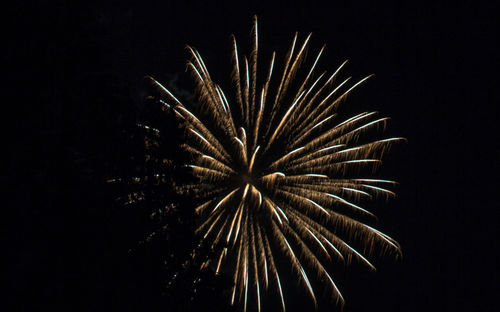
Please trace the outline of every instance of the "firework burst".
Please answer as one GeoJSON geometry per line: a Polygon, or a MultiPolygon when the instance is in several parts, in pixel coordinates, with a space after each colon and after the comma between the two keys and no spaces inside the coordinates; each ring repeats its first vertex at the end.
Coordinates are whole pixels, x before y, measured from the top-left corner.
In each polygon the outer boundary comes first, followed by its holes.
{"type": "Polygon", "coordinates": [[[394,196],[389,188],[396,182],[366,177],[361,174],[372,173],[389,147],[403,138],[385,138],[367,142],[361,140],[377,129],[383,129],[388,118],[378,118],[376,112],[364,112],[348,119],[338,115],[338,106],[352,90],[370,77],[351,84],[350,78],[339,80],[340,73],[346,62],[342,63],[333,73],[315,74],[315,68],[325,47],[314,56],[312,66],[298,79],[301,65],[305,60],[311,34],[299,45],[296,33],[290,48],[283,61],[283,69],[278,73],[274,65],[278,62],[275,52],[266,63],[264,76],[258,75],[259,53],[257,18],[252,31],[253,47],[249,57],[239,55],[236,39],[232,37],[233,53],[232,94],[227,93],[212,79],[197,49],[187,46],[192,58],[187,65],[195,80],[200,104],[196,116],[161,84],[152,78],[153,83],[162,90],[163,98],[159,100],[182,120],[186,126],[187,143],[184,148],[193,155],[190,166],[200,182],[193,186],[203,199],[196,209],[202,220],[196,232],[216,252],[216,256],[203,266],[212,265],[216,272],[230,272],[234,283],[230,299],[232,304],[240,304],[245,312],[251,296],[252,305],[261,311],[261,294],[272,288],[277,293],[284,312],[286,297],[280,274],[292,270],[316,306],[316,291],[313,281],[323,283],[337,303],[343,304],[344,299],[328,267],[333,263],[348,263],[355,258],[371,269],[375,269],[367,258],[375,246],[399,255],[399,244],[387,235],[360,221],[376,217],[360,205],[360,201],[378,196],[394,196]],[[278,266],[277,259],[285,259],[290,267],[278,266]]]}

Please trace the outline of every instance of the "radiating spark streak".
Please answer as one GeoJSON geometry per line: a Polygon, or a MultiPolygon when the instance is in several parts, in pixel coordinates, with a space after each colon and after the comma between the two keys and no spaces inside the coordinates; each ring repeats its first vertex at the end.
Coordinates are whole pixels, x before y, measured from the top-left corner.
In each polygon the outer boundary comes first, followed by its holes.
{"type": "Polygon", "coordinates": [[[228,102],[226,97],[223,91],[219,86],[218,89],[223,99],[223,101],[225,104],[227,108],[228,112],[231,112],[229,104],[229,102],[228,102]]]}
{"type": "Polygon", "coordinates": [[[324,251],[328,257],[329,259],[330,257],[330,256],[327,250],[318,238],[307,228],[306,229],[308,232],[316,241],[324,251]]]}
{"type": "Polygon", "coordinates": [[[387,235],[367,225],[363,224],[363,226],[374,232],[380,237],[388,243],[394,247],[399,250],[399,246],[396,244],[395,243],[393,239],[387,235]]]}
{"type": "Polygon", "coordinates": [[[237,285],[233,286],[233,289],[231,299],[231,305],[234,305],[235,294],[236,290],[236,286],[237,285]]]}
{"type": "Polygon", "coordinates": [[[330,247],[340,256],[343,261],[344,259],[344,258],[341,252],[330,242],[327,238],[320,234],[319,234],[330,247]]]}
{"type": "Polygon", "coordinates": [[[366,112],[362,112],[364,113],[359,114],[348,119],[338,124],[336,127],[337,128],[341,127],[345,125],[362,119],[366,119],[366,118],[376,114],[376,112],[372,112],[368,113],[366,112]]]}
{"type": "Polygon", "coordinates": [[[224,214],[220,213],[213,222],[207,231],[204,235],[203,238],[205,239],[209,234],[212,230],[215,225],[221,217],[224,214]]]}
{"type": "Polygon", "coordinates": [[[141,127],[145,129],[150,130],[158,134],[161,132],[158,129],[150,127],[146,125],[138,123],[137,126],[141,127]]]}
{"type": "Polygon", "coordinates": [[[249,87],[250,89],[249,82],[250,78],[249,77],[249,68],[248,61],[245,56],[245,72],[246,76],[244,92],[245,100],[245,113],[246,111],[245,118],[247,126],[250,126],[249,121],[250,115],[249,117],[250,112],[249,93],[249,87]]]}
{"type": "MultiPolygon", "coordinates": [[[[324,231],[326,235],[327,234],[333,237],[332,233],[331,233],[320,225],[309,218],[307,216],[303,215],[299,212],[292,212],[296,222],[297,221],[300,223],[307,224],[306,227],[310,227],[308,226],[313,225],[319,228],[319,230],[324,231]]],[[[324,236],[319,232],[318,231],[318,235],[336,252],[340,258],[344,261],[344,258],[341,252],[324,236]]],[[[336,237],[336,241],[343,244],[343,242],[337,238],[336,237]]]]}
{"type": "Polygon", "coordinates": [[[281,225],[283,224],[281,219],[274,206],[270,205],[272,206],[270,206],[272,210],[278,219],[278,220],[281,225]]]}
{"type": "Polygon", "coordinates": [[[265,276],[265,280],[266,290],[268,286],[268,271],[266,258],[264,256],[264,266],[265,276]]]}
{"type": "MultiPolygon", "coordinates": [[[[351,77],[348,77],[341,83],[332,91],[321,101],[313,112],[318,111],[332,96],[337,93],[337,91],[341,89],[349,80],[350,82],[351,77]]],[[[335,102],[336,102],[344,96],[340,96],[335,102]]],[[[313,116],[312,114],[311,116],[313,116]]]]}
{"type": "MultiPolygon", "coordinates": [[[[245,291],[244,308],[244,312],[246,312],[247,303],[248,287],[248,273],[246,269],[245,272],[245,291]]],[[[245,264],[245,270],[246,268],[246,262],[245,264]]]]}
{"type": "Polygon", "coordinates": [[[214,208],[212,211],[212,213],[214,212],[225,202],[237,191],[241,188],[237,188],[235,189],[228,194],[221,200],[219,202],[214,208]]]}
{"type": "Polygon", "coordinates": [[[228,109],[226,107],[225,102],[219,90],[219,88],[216,88],[216,91],[219,98],[221,104],[226,114],[228,113],[228,109]]]}
{"type": "Polygon", "coordinates": [[[271,63],[268,76],[267,80],[270,81],[272,74],[274,66],[275,56],[275,52],[273,52],[272,57],[271,63]]]}
{"type": "Polygon", "coordinates": [[[325,273],[329,280],[331,284],[334,288],[336,293],[337,293],[340,298],[340,299],[343,303],[345,301],[341,293],[333,280],[327,272],[325,272],[325,273]]]}
{"type": "Polygon", "coordinates": [[[367,128],[374,124],[381,123],[379,122],[385,121],[391,119],[387,117],[383,118],[381,118],[374,121],[368,123],[354,130],[355,131],[359,131],[359,130],[367,128]]]}
{"type": "Polygon", "coordinates": [[[202,76],[194,64],[190,62],[188,62],[188,66],[190,66],[190,67],[196,74],[200,82],[204,82],[204,80],[202,76]]]}
{"type": "Polygon", "coordinates": [[[241,239],[239,244],[238,251],[238,255],[236,259],[236,266],[235,271],[233,277],[233,285],[234,283],[233,290],[231,300],[231,305],[234,305],[235,294],[236,290],[239,273],[240,269],[240,265],[242,257],[242,245],[243,243],[241,239]]]}
{"type": "Polygon", "coordinates": [[[364,184],[362,184],[362,186],[373,189],[384,192],[390,194],[394,196],[395,196],[397,195],[393,192],[386,189],[370,185],[364,184]]]}
{"type": "Polygon", "coordinates": [[[397,137],[393,138],[389,138],[381,140],[375,141],[378,142],[384,142],[395,141],[399,141],[401,140],[406,141],[406,139],[401,137],[397,137]]]}
{"type": "Polygon", "coordinates": [[[182,106],[181,102],[166,88],[156,80],[150,76],[147,76],[147,78],[151,80],[166,93],[167,93],[169,97],[173,99],[176,103],[182,106]]]}
{"type": "Polygon", "coordinates": [[[280,212],[287,222],[289,222],[289,221],[286,215],[279,206],[276,205],[275,207],[276,207],[279,212],[280,212]]]}
{"type": "Polygon", "coordinates": [[[257,143],[259,134],[260,123],[262,118],[264,103],[264,101],[265,87],[264,87],[261,92],[260,102],[259,109],[257,115],[257,119],[255,123],[254,131],[253,136],[253,140],[252,149],[254,148],[257,143]]]}
{"type": "Polygon", "coordinates": [[[259,198],[259,206],[261,206],[262,202],[262,196],[260,192],[260,191],[257,190],[257,191],[259,198]]]}
{"type": "Polygon", "coordinates": [[[169,108],[171,108],[171,105],[164,101],[160,99],[159,102],[168,107],[169,108]]]}
{"type": "Polygon", "coordinates": [[[197,51],[190,46],[188,44],[186,47],[190,52],[191,54],[195,59],[203,73],[204,76],[209,79],[210,77],[206,68],[203,62],[201,57],[197,51]]]}
{"type": "Polygon", "coordinates": [[[291,112],[295,107],[297,103],[302,97],[304,93],[303,91],[300,95],[291,106],[287,111],[276,129],[271,137],[267,146],[269,147],[273,142],[275,140],[276,136],[283,126],[284,124],[291,112]]]}
{"type": "Polygon", "coordinates": [[[305,115],[307,116],[296,129],[302,131],[298,133],[303,134],[304,129],[303,127],[308,124],[305,122],[308,121],[310,116],[315,114],[309,114],[309,110],[314,101],[328,85],[330,85],[338,73],[341,69],[348,61],[346,60],[327,80],[323,85],[314,95],[309,101],[304,109],[305,115]]]}
{"type": "Polygon", "coordinates": [[[286,156],[289,156],[305,148],[303,147],[299,147],[301,148],[297,148],[288,153],[286,156]]]}
{"type": "Polygon", "coordinates": [[[310,91],[311,93],[313,89],[314,90],[315,87],[324,76],[325,74],[325,72],[323,72],[314,82],[308,89],[307,93],[306,91],[306,96],[309,95],[310,91]]]}
{"type": "Polygon", "coordinates": [[[246,141],[246,137],[245,132],[243,128],[241,128],[243,136],[243,140],[241,140],[237,137],[234,137],[236,141],[240,144],[241,148],[241,154],[243,159],[242,159],[245,164],[246,164],[248,160],[247,157],[246,141]]]}
{"type": "Polygon", "coordinates": [[[198,56],[194,50],[190,47],[188,45],[188,49],[190,50],[191,55],[195,58],[195,62],[198,63],[198,68],[195,64],[190,61],[188,61],[188,66],[190,66],[192,70],[194,70],[197,75],[200,82],[206,86],[205,81],[203,76],[206,76],[206,72],[199,62],[198,56]],[[200,72],[201,70],[201,74],[200,72]]]}
{"type": "Polygon", "coordinates": [[[183,106],[178,106],[176,107],[184,111],[185,112],[192,118],[196,121],[200,123],[201,124],[200,120],[193,114],[183,106]]]}
{"type": "Polygon", "coordinates": [[[227,113],[229,121],[230,126],[230,130],[233,136],[234,135],[236,134],[236,128],[233,117],[230,107],[229,103],[222,89],[218,86],[217,85],[217,89],[221,95],[223,99],[223,104],[224,102],[227,109],[227,113]]]}
{"type": "Polygon", "coordinates": [[[251,117],[252,123],[254,120],[254,112],[255,104],[256,92],[257,72],[258,50],[258,25],[256,16],[254,16],[254,47],[252,52],[251,53],[252,72],[251,101],[251,117]]]}
{"type": "Polygon", "coordinates": [[[210,200],[200,205],[195,208],[195,211],[197,214],[200,213],[214,201],[212,200],[210,200]]]}
{"type": "Polygon", "coordinates": [[[258,310],[260,311],[260,301],[259,280],[259,275],[258,271],[256,243],[255,241],[256,237],[255,222],[253,213],[251,214],[250,235],[250,241],[252,256],[251,255],[253,265],[254,281],[256,285],[257,296],[258,298],[257,302],[258,306],[258,310]]]}
{"type": "MultiPolygon", "coordinates": [[[[198,87],[202,89],[201,95],[204,99],[204,103],[208,104],[214,111],[215,116],[218,117],[216,120],[227,126],[231,124],[226,117],[224,118],[225,114],[219,109],[221,105],[227,115],[227,111],[223,100],[219,92],[219,87],[211,81],[210,77],[202,59],[198,52],[192,48],[188,46],[188,48],[198,64],[199,68],[202,72],[201,75],[197,67],[189,61],[188,64],[198,77],[198,87]]],[[[231,118],[228,119],[232,120],[231,118]]]]}
{"type": "Polygon", "coordinates": [[[311,203],[315,206],[317,207],[326,214],[329,215],[330,215],[330,213],[320,205],[312,200],[307,198],[303,198],[306,200],[311,203]]]}
{"type": "MultiPolygon", "coordinates": [[[[294,111],[294,117],[295,121],[294,124],[294,128],[290,130],[293,136],[297,133],[297,130],[302,130],[302,128],[305,124],[303,118],[305,116],[309,116],[309,110],[311,105],[319,95],[323,89],[328,84],[330,80],[327,81],[320,89],[316,91],[314,95],[307,101],[306,100],[311,92],[313,91],[318,83],[327,72],[323,72],[310,87],[308,87],[304,96],[299,103],[299,108],[294,111]],[[307,103],[305,107],[302,107],[304,103],[307,103]]],[[[298,95],[301,92],[297,92],[298,95]]],[[[303,132],[298,131],[301,133],[303,132]]]]}
{"type": "Polygon", "coordinates": [[[314,174],[310,173],[312,174],[305,174],[304,176],[314,177],[327,178],[328,178],[328,176],[323,174],[314,174]]]}
{"type": "Polygon", "coordinates": [[[233,44],[233,56],[235,64],[234,67],[233,76],[233,80],[235,83],[236,91],[236,95],[237,101],[239,105],[241,115],[241,119],[244,120],[244,113],[242,97],[241,84],[240,72],[239,59],[237,46],[236,41],[236,39],[233,34],[232,38],[233,44]]]}
{"type": "MultiPolygon", "coordinates": [[[[275,52],[273,52],[271,62],[267,79],[262,89],[262,93],[259,112],[258,121],[257,119],[255,130],[254,141],[253,146],[255,146],[259,137],[259,129],[266,100],[269,86],[271,78],[273,72],[275,57],[276,56],[275,52]]],[[[268,132],[269,131],[271,122],[269,122],[269,125],[265,134],[266,137],[268,132]]]]}
{"type": "Polygon", "coordinates": [[[245,187],[244,192],[242,197],[242,201],[244,201],[246,197],[250,184],[247,183],[245,187]]]}
{"type": "Polygon", "coordinates": [[[348,94],[349,93],[365,81],[370,78],[374,76],[373,74],[371,75],[370,75],[362,79],[358,82],[355,84],[344,93],[344,94],[348,94]]]}
{"type": "MultiPolygon", "coordinates": [[[[326,138],[331,137],[339,131],[339,127],[335,125],[335,127],[321,134],[314,139],[306,145],[306,147],[317,146],[318,144],[317,142],[326,138]]],[[[304,134],[301,134],[297,135],[297,139],[294,143],[293,145],[295,146],[302,143],[306,138],[308,138],[312,130],[309,128],[313,126],[309,126],[310,127],[303,128],[305,129],[302,133],[304,134]]],[[[311,125],[313,125],[315,122],[320,120],[330,113],[330,110],[323,110],[315,119],[310,122],[311,125]]],[[[340,100],[335,100],[334,104],[338,102],[340,100]]],[[[342,137],[337,138],[341,140],[342,137]]],[[[329,144],[333,143],[335,142],[329,142],[329,144]]],[[[313,116],[312,112],[310,116],[313,116]]]]}
{"type": "Polygon", "coordinates": [[[296,259],[296,257],[293,251],[286,238],[284,237],[282,237],[288,248],[288,249],[292,255],[292,257],[296,259]]]}
{"type": "Polygon", "coordinates": [[[292,256],[292,257],[297,264],[297,265],[299,268],[303,278],[305,282],[314,301],[316,302],[314,292],[309,282],[307,275],[303,269],[302,265],[300,264],[288,241],[283,235],[282,237],[283,241],[287,244],[286,245],[292,256]]]}
{"type": "Polygon", "coordinates": [[[312,127],[311,129],[313,129],[320,126],[322,124],[334,117],[334,115],[332,115],[328,117],[323,120],[312,127]]]}
{"type": "MultiPolygon", "coordinates": [[[[214,89],[214,83],[212,82],[205,65],[201,57],[197,51],[188,46],[188,48],[193,56],[194,56],[199,66],[199,68],[202,72],[201,74],[194,65],[190,67],[198,73],[198,77],[202,77],[197,86],[203,90],[201,94],[205,97],[206,101],[203,101],[207,104],[212,107],[216,116],[219,117],[222,112],[220,110],[220,105],[216,104],[218,103],[216,92],[214,89]]],[[[227,124],[227,120],[223,118],[220,122],[227,124]]]]}
{"type": "Polygon", "coordinates": [[[397,182],[389,180],[375,179],[353,179],[354,181],[367,182],[378,182],[382,183],[397,184],[397,182]]]}
{"type": "Polygon", "coordinates": [[[248,172],[251,173],[252,171],[253,166],[255,159],[256,156],[260,148],[260,146],[257,146],[257,147],[253,154],[252,155],[249,166],[248,172]]]}
{"type": "Polygon", "coordinates": [[[187,165],[187,167],[190,167],[194,169],[194,171],[199,171],[202,173],[208,173],[219,178],[224,178],[228,177],[228,174],[225,173],[217,170],[203,167],[194,165],[187,165]]]}
{"type": "MultiPolygon", "coordinates": [[[[317,56],[307,75],[296,94],[300,94],[304,89],[312,74],[318,62],[320,57],[324,50],[325,46],[324,44],[317,56]]],[[[312,89],[314,85],[306,91],[306,96],[309,94],[312,89]]],[[[307,41],[308,41],[311,35],[309,35],[304,44],[303,49],[307,45],[307,41]]],[[[302,48],[297,57],[296,60],[297,61],[303,50],[302,48]]],[[[299,102],[299,108],[303,102],[304,104],[304,101],[300,101],[302,102],[299,102]]],[[[294,115],[297,111],[297,109],[294,113],[294,115]]]]}
{"type": "Polygon", "coordinates": [[[286,311],[285,304],[284,300],[283,293],[279,277],[277,271],[275,274],[279,290],[282,306],[282,308],[284,312],[286,311]]]}
{"type": "Polygon", "coordinates": [[[376,271],[376,268],[364,257],[357,251],[353,248],[343,241],[342,240],[342,244],[348,248],[348,249],[354,253],[368,265],[372,270],[376,271]]]}
{"type": "Polygon", "coordinates": [[[257,297],[258,311],[260,312],[261,308],[260,306],[261,306],[260,300],[260,296],[259,283],[257,278],[256,283],[257,281],[256,285],[257,297]]]}
{"type": "Polygon", "coordinates": [[[326,195],[334,198],[337,199],[343,203],[348,205],[357,209],[374,217],[375,217],[372,213],[363,208],[352,203],[336,195],[328,193],[325,193],[326,195]]]}
{"type": "MultiPolygon", "coordinates": [[[[308,43],[312,34],[313,33],[310,33],[304,42],[302,46],[296,56],[288,73],[283,86],[283,93],[287,93],[286,92],[291,81],[295,75],[300,63],[302,62],[303,58],[303,53],[308,45],[308,43]]],[[[301,87],[297,93],[297,95],[301,93],[303,88],[301,87]]],[[[297,98],[295,96],[294,100],[297,98]]]]}
{"type": "Polygon", "coordinates": [[[235,140],[240,144],[242,148],[244,148],[244,144],[243,143],[238,137],[234,137],[235,140]]]}
{"type": "Polygon", "coordinates": [[[345,149],[337,152],[335,153],[338,154],[350,152],[355,151],[361,149],[361,147],[354,147],[352,148],[345,149]]]}
{"type": "Polygon", "coordinates": [[[318,152],[322,152],[332,149],[342,147],[346,145],[344,144],[337,144],[339,145],[334,145],[318,150],[318,152]]]}
{"type": "MultiPolygon", "coordinates": [[[[233,229],[233,227],[237,218],[240,214],[241,217],[241,211],[243,208],[243,202],[241,202],[238,207],[236,212],[231,223],[230,230],[226,238],[226,242],[228,243],[230,239],[233,229]]],[[[237,235],[236,233],[235,238],[236,240],[237,235]]],[[[240,216],[239,221],[241,218],[240,216]]],[[[238,227],[239,229],[239,224],[238,227]]]]}
{"type": "Polygon", "coordinates": [[[197,50],[194,50],[195,53],[197,57],[198,62],[201,64],[203,70],[205,75],[206,75],[208,79],[211,79],[210,76],[209,72],[206,67],[202,57],[200,55],[197,50]]]}
{"type": "Polygon", "coordinates": [[[259,117],[260,117],[263,111],[264,103],[264,101],[265,89],[262,89],[261,94],[261,96],[259,104],[259,117]]]}
{"type": "Polygon", "coordinates": [[[325,160],[329,154],[323,152],[329,151],[333,149],[345,146],[345,144],[336,144],[338,145],[329,146],[325,148],[324,148],[304,154],[301,156],[293,160],[289,161],[289,168],[292,168],[298,165],[302,167],[308,167],[308,164],[317,162],[322,159],[325,160]]]}
{"type": "Polygon", "coordinates": [[[275,101],[275,105],[277,104],[280,96],[281,96],[281,92],[287,76],[288,74],[288,70],[293,54],[295,47],[296,42],[298,34],[296,33],[294,37],[292,45],[289,52],[288,53],[288,58],[286,62],[282,77],[277,93],[275,101]]]}
{"type": "Polygon", "coordinates": [[[292,45],[287,55],[287,59],[284,68],[282,77],[278,88],[276,94],[275,99],[272,105],[271,110],[271,115],[269,121],[269,125],[266,132],[265,136],[266,138],[273,122],[275,116],[278,110],[276,109],[275,109],[279,102],[282,95],[282,91],[285,80],[287,76],[288,70],[293,54],[298,34],[296,32],[293,40],[292,45]]]}
{"type": "Polygon", "coordinates": [[[307,275],[304,270],[302,266],[300,266],[301,273],[304,279],[305,280],[310,293],[313,298],[314,301],[316,301],[314,292],[312,287],[307,276],[307,275]]]}
{"type": "Polygon", "coordinates": [[[335,77],[338,73],[349,61],[350,60],[345,60],[336,70],[333,74],[334,75],[331,75],[335,77]]]}
{"type": "MultiPolygon", "coordinates": [[[[212,151],[215,155],[227,161],[228,158],[230,158],[228,153],[227,152],[222,146],[220,143],[213,135],[200,121],[195,118],[194,121],[187,118],[181,115],[180,115],[183,119],[187,119],[187,120],[190,124],[191,127],[196,127],[198,131],[202,132],[201,135],[205,135],[209,138],[208,139],[204,137],[206,141],[212,140],[210,141],[213,141],[208,144],[208,147],[213,150],[212,151]]],[[[190,114],[191,113],[186,110],[184,108],[184,110],[190,114]]]]}
{"type": "Polygon", "coordinates": [[[208,140],[206,139],[200,134],[196,131],[194,129],[190,128],[189,130],[195,134],[201,139],[208,145],[212,146],[208,140]]]}
{"type": "MultiPolygon", "coordinates": [[[[337,103],[338,103],[348,95],[353,89],[372,76],[372,75],[369,76],[364,78],[349,89],[340,96],[332,103],[331,107],[335,107],[337,103]]],[[[316,108],[314,112],[318,111],[321,106],[334,94],[341,88],[350,78],[350,77],[343,82],[326,97],[316,108]]],[[[328,109],[323,111],[318,117],[318,118],[322,118],[323,114],[327,113],[330,111],[328,109]]],[[[309,132],[309,131],[300,137],[304,138],[309,132]]],[[[312,116],[316,114],[314,114],[309,115],[312,116]]]]}
{"type": "Polygon", "coordinates": [[[295,154],[304,149],[304,147],[299,147],[301,148],[297,148],[288,153],[275,161],[268,167],[273,168],[275,168],[285,161],[286,161],[294,154],[295,154]]]}
{"type": "MultiPolygon", "coordinates": [[[[248,286],[248,282],[247,278],[248,274],[248,260],[249,262],[248,247],[249,247],[248,243],[248,213],[246,213],[245,218],[243,222],[243,228],[245,229],[242,233],[241,241],[243,242],[243,270],[241,278],[242,280],[241,282],[245,287],[248,286]]],[[[241,299],[242,293],[243,291],[244,293],[244,288],[240,288],[240,292],[239,296],[241,299]]]]}
{"type": "Polygon", "coordinates": [[[185,119],[185,117],[174,108],[175,109],[173,109],[176,114],[182,119],[185,119]]]}
{"type": "MultiPolygon", "coordinates": [[[[278,272],[275,265],[272,251],[270,247],[269,241],[266,233],[265,232],[265,228],[262,228],[262,232],[263,244],[265,248],[266,254],[271,272],[275,275],[278,287],[278,289],[280,292],[280,296],[282,299],[282,306],[284,310],[284,307],[283,294],[281,290],[281,286],[279,280],[278,272]]],[[[259,231],[260,231],[261,227],[258,227],[259,231]]]]}
{"type": "MultiPolygon", "coordinates": [[[[266,252],[260,228],[258,222],[254,222],[256,237],[256,248],[258,256],[258,260],[259,264],[258,268],[263,274],[265,282],[264,285],[264,289],[267,290],[268,288],[268,279],[266,255],[266,252]]],[[[258,215],[257,214],[256,219],[258,219],[258,215]]]]}
{"type": "Polygon", "coordinates": [[[382,162],[378,159],[360,159],[356,160],[351,160],[339,162],[340,163],[348,164],[351,163],[363,163],[378,162],[382,162]]]}
{"type": "Polygon", "coordinates": [[[219,273],[220,266],[223,258],[225,249],[221,251],[217,265],[215,274],[218,275],[219,273]]]}
{"type": "Polygon", "coordinates": [[[246,145],[247,138],[246,131],[244,127],[240,127],[241,133],[242,131],[242,135],[243,143],[244,141],[246,145]]]}
{"type": "MultiPolygon", "coordinates": [[[[292,69],[295,66],[303,52],[307,46],[310,39],[312,35],[312,33],[310,33],[307,37],[298,53],[295,60],[293,66],[292,64],[292,69]]],[[[315,66],[314,64],[313,66],[315,66]]],[[[318,57],[319,59],[319,56],[318,57]]]]}
{"type": "Polygon", "coordinates": [[[364,191],[352,188],[346,187],[342,187],[343,190],[345,190],[354,192],[362,194],[367,196],[372,197],[372,195],[364,191]]]}
{"type": "Polygon", "coordinates": [[[336,105],[338,103],[347,95],[345,94],[337,98],[331,105],[324,109],[323,106],[328,102],[329,98],[336,94],[339,89],[350,80],[350,77],[345,80],[317,105],[311,113],[307,115],[306,119],[302,123],[297,129],[302,129],[297,136],[296,144],[300,143],[311,134],[313,125],[320,120],[326,115],[330,113],[330,112],[336,105]],[[306,125],[303,127],[301,126],[306,125]]]}
{"type": "Polygon", "coordinates": [[[224,162],[231,164],[229,160],[216,149],[212,147],[209,147],[209,151],[206,152],[211,152],[211,156],[206,154],[198,149],[193,147],[189,145],[184,145],[184,148],[189,152],[202,158],[199,158],[200,162],[204,162],[208,161],[210,164],[215,166],[215,169],[220,169],[221,167],[225,169],[229,172],[234,173],[233,169],[224,162]]]}
{"type": "Polygon", "coordinates": [[[264,197],[264,200],[278,219],[281,225],[282,223],[283,225],[282,220],[280,216],[277,211],[277,208],[279,212],[282,213],[283,217],[288,221],[287,217],[279,207],[267,197],[264,197]]]}
{"type": "Polygon", "coordinates": [[[243,209],[241,209],[239,213],[238,220],[236,228],[236,232],[233,241],[233,245],[235,244],[239,234],[241,226],[241,222],[243,213],[243,209]]]}
{"type": "Polygon", "coordinates": [[[305,80],[304,85],[308,79],[312,73],[313,73],[316,66],[326,46],[327,45],[323,45],[314,62],[309,71],[309,72],[307,76],[308,77],[306,81],[305,80]]]}

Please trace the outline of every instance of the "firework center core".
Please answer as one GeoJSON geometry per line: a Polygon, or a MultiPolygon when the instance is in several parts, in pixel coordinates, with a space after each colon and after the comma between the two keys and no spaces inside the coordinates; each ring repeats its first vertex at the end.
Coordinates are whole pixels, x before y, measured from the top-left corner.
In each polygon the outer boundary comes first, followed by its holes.
{"type": "Polygon", "coordinates": [[[240,176],[242,184],[254,184],[253,182],[254,180],[252,176],[248,174],[244,173],[240,176]]]}

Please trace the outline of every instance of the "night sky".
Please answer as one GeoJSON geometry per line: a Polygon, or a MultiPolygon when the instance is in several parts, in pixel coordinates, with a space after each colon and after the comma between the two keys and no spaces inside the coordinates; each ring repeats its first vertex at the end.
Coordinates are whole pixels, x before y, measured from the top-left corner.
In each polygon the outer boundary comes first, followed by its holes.
{"type": "Polygon", "coordinates": [[[125,141],[119,139],[124,125],[145,105],[145,98],[151,90],[142,78],[148,74],[164,82],[176,77],[190,89],[185,70],[186,44],[197,47],[216,80],[226,81],[229,76],[230,34],[234,33],[242,47],[249,46],[252,15],[258,14],[261,43],[266,59],[275,48],[281,57],[286,51],[296,30],[301,38],[312,32],[312,51],[318,50],[324,42],[327,47],[321,63],[321,69],[332,70],[347,58],[351,61],[344,71],[358,79],[375,72],[375,76],[345,103],[353,113],[372,108],[391,118],[387,133],[408,138],[408,143],[396,145],[384,162],[380,175],[399,181],[397,198],[378,208],[379,228],[402,244],[403,259],[395,261],[390,258],[380,260],[377,274],[358,269],[346,274],[342,289],[347,301],[346,311],[498,311],[498,233],[497,172],[499,159],[496,98],[498,59],[498,20],[494,5],[422,3],[325,1],[317,4],[313,2],[264,1],[260,4],[225,2],[160,1],[153,3],[131,4],[120,1],[75,4],[69,1],[38,2],[30,6],[16,5],[7,10],[12,26],[7,28],[5,55],[11,87],[6,88],[4,106],[15,106],[15,113],[4,113],[10,139],[6,182],[8,246],[7,286],[12,293],[7,299],[19,311],[69,310],[78,311],[169,311],[168,305],[158,299],[157,278],[147,263],[154,254],[143,247],[137,254],[128,253],[142,238],[140,228],[145,217],[140,212],[117,207],[103,180],[110,174],[114,157],[124,149],[125,141]]]}

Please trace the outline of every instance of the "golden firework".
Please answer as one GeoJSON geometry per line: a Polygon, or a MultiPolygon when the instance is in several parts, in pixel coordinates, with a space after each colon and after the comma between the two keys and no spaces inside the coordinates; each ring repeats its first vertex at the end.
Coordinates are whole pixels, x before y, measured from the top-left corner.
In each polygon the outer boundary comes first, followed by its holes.
{"type": "Polygon", "coordinates": [[[279,274],[290,270],[276,265],[277,256],[286,259],[316,306],[316,294],[308,274],[315,273],[313,277],[324,283],[338,303],[343,304],[344,300],[326,264],[356,259],[375,269],[365,255],[376,245],[399,255],[399,245],[389,236],[357,220],[375,216],[359,204],[362,198],[371,198],[378,195],[393,196],[393,192],[386,188],[396,182],[386,180],[360,177],[362,173],[376,168],[381,158],[391,145],[403,138],[387,138],[361,143],[366,133],[384,127],[388,118],[378,118],[376,112],[364,112],[348,119],[339,116],[337,108],[350,92],[371,76],[350,85],[350,77],[339,82],[340,73],[346,62],[342,63],[332,74],[322,73],[316,76],[315,69],[325,46],[317,54],[309,70],[298,80],[299,69],[305,58],[311,34],[299,45],[297,33],[285,58],[282,72],[275,74],[276,53],[272,54],[265,75],[261,78],[258,74],[259,51],[257,17],[252,29],[253,47],[249,57],[240,56],[235,37],[232,37],[233,50],[232,95],[226,94],[220,86],[212,80],[206,65],[196,49],[188,47],[191,58],[187,65],[195,80],[200,104],[198,118],[158,81],[151,79],[164,93],[163,103],[185,122],[187,137],[185,147],[193,156],[193,163],[188,164],[200,181],[195,187],[206,195],[196,210],[202,221],[196,232],[218,255],[210,261],[218,274],[221,270],[231,272],[234,284],[230,304],[240,302],[245,312],[249,296],[255,297],[257,310],[261,309],[261,293],[273,287],[279,295],[282,307],[285,312],[285,297],[279,274]],[[360,252],[350,245],[354,240],[362,247],[360,252]]]}

